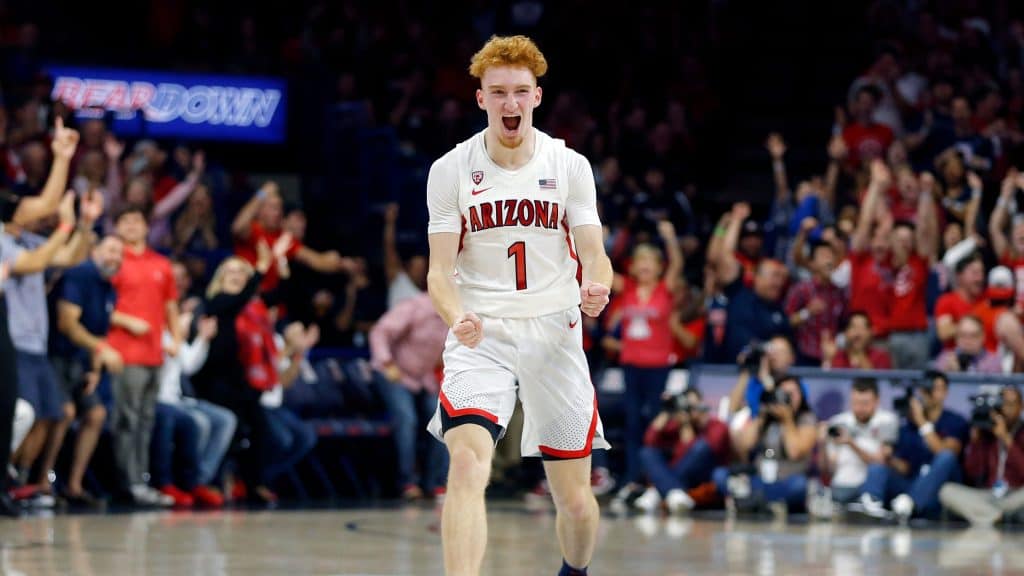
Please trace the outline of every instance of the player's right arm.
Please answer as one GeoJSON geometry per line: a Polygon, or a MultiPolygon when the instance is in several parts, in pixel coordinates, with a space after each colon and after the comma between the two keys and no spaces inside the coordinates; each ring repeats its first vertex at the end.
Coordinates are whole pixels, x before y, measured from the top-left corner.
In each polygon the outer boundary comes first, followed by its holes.
{"type": "Polygon", "coordinates": [[[483,335],[481,319],[475,314],[464,310],[459,292],[455,282],[456,265],[461,237],[462,219],[459,204],[457,176],[452,168],[452,157],[448,155],[435,162],[430,171],[427,184],[427,200],[430,217],[428,228],[429,264],[427,279],[428,291],[436,311],[451,328],[453,333],[462,344],[472,348],[478,345],[483,335]]]}

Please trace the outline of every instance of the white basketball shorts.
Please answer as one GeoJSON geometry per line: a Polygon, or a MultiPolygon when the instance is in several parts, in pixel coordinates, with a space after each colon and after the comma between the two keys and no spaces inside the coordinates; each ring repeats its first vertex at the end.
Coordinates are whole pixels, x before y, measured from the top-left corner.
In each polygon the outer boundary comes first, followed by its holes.
{"type": "Polygon", "coordinates": [[[501,318],[481,316],[485,336],[475,350],[465,347],[449,332],[444,353],[444,374],[437,409],[428,426],[429,432],[442,441],[445,431],[463,424],[474,423],[489,429],[496,441],[503,435],[515,406],[517,394],[523,406],[524,426],[521,448],[522,455],[558,460],[587,457],[593,448],[608,449],[597,408],[595,392],[582,346],[581,310],[575,308],[535,318],[501,318]]]}

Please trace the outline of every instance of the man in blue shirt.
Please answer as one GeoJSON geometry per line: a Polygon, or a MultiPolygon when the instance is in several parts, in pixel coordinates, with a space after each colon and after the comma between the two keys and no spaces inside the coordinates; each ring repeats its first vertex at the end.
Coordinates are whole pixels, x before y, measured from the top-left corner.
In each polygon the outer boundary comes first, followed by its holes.
{"type": "Polygon", "coordinates": [[[895,495],[891,503],[892,510],[903,523],[916,513],[931,514],[939,511],[939,491],[946,482],[961,482],[962,474],[959,462],[960,454],[969,432],[969,424],[965,418],[944,408],[949,386],[948,378],[942,372],[930,371],[925,373],[925,382],[910,400],[906,420],[901,427],[896,447],[888,452],[885,464],[873,464],[869,466],[861,501],[866,513],[873,516],[884,516],[883,502],[895,495]]]}
{"type": "Polygon", "coordinates": [[[67,426],[76,417],[81,421],[72,463],[64,495],[72,505],[93,507],[101,503],[82,487],[82,479],[99,437],[106,417],[106,410],[96,391],[103,372],[114,373],[122,371],[123,363],[120,354],[105,342],[116,300],[116,293],[109,280],[120,269],[124,243],[116,236],[106,236],[93,249],[89,260],[66,272],[61,285],[57,305],[58,326],[60,333],[55,340],[52,361],[62,379],[65,393],[65,413],[70,415],[50,437],[45,454],[44,471],[52,468],[60,449],[67,426]]]}
{"type": "Polygon", "coordinates": [[[767,259],[758,262],[753,275],[752,286],[748,287],[744,281],[744,269],[735,255],[743,221],[749,216],[750,208],[744,202],[733,207],[728,225],[724,230],[716,229],[716,237],[709,248],[709,261],[717,272],[718,284],[727,300],[724,342],[720,351],[721,357],[714,360],[725,362],[735,362],[742,349],[756,339],[764,343],[776,336],[790,337],[791,333],[790,323],[781,304],[788,276],[787,268],[779,261],[767,259]]]}

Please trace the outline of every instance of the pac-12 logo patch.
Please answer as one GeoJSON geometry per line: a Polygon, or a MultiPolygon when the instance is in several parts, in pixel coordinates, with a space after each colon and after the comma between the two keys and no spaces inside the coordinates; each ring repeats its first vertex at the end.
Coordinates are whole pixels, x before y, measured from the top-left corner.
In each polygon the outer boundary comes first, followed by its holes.
{"type": "Polygon", "coordinates": [[[471,175],[473,183],[476,185],[480,184],[482,182],[484,175],[483,171],[473,171],[471,175]]]}

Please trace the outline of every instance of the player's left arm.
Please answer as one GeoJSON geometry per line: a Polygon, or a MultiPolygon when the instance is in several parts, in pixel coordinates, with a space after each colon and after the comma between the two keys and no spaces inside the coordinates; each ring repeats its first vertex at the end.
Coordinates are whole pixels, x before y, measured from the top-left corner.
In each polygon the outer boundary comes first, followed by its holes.
{"type": "Polygon", "coordinates": [[[569,190],[566,210],[569,227],[573,231],[574,241],[582,270],[581,297],[581,310],[589,316],[596,317],[608,305],[610,290],[614,276],[613,268],[604,248],[603,231],[597,209],[595,180],[589,163],[581,154],[570,152],[568,172],[569,178],[569,190]]]}

